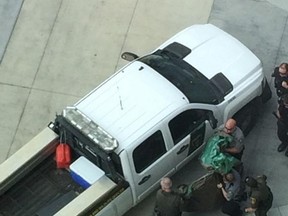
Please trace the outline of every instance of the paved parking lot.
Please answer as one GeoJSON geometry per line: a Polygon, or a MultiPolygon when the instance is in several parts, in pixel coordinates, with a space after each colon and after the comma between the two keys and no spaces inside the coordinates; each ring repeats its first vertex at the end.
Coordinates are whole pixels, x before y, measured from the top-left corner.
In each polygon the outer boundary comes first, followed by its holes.
{"type": "MultiPolygon", "coordinates": [[[[288,15],[288,0],[182,0],[176,3],[168,0],[151,1],[137,0],[117,1],[101,0],[71,0],[67,1],[63,0],[1,0],[0,5],[0,95],[1,99],[0,126],[0,162],[2,162],[43,129],[65,106],[73,104],[115,71],[126,63],[119,58],[122,51],[132,51],[141,55],[149,51],[185,27],[199,23],[211,23],[225,30],[237,38],[247,46],[262,60],[265,74],[273,88],[271,74],[274,67],[284,61],[288,62],[288,29],[287,25],[288,15]]],[[[271,112],[276,109],[276,99],[274,94],[272,100],[260,110],[260,118],[255,127],[245,140],[246,149],[244,155],[245,173],[249,175],[266,174],[274,194],[273,209],[269,212],[269,216],[288,216],[288,195],[286,186],[288,158],[277,152],[277,146],[279,142],[276,135],[276,121],[271,112]]],[[[202,175],[204,171],[196,159],[190,163],[179,173],[173,177],[175,185],[188,182],[202,175]]],[[[150,215],[154,200],[153,194],[125,215],[150,215]]],[[[219,211],[202,214],[206,215],[222,215],[219,211]]],[[[203,216],[198,213],[185,213],[185,215],[192,215],[203,216]]]]}

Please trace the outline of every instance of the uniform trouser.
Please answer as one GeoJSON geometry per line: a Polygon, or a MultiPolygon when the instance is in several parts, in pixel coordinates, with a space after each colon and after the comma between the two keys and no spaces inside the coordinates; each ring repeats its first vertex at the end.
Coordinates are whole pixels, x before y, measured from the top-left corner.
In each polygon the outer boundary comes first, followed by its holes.
{"type": "Polygon", "coordinates": [[[225,214],[232,216],[242,216],[242,211],[241,211],[239,203],[235,201],[231,200],[232,201],[225,201],[222,207],[222,212],[225,214]]]}
{"type": "Polygon", "coordinates": [[[283,144],[288,145],[288,134],[287,136],[288,131],[288,127],[285,125],[284,124],[282,121],[278,120],[277,125],[277,134],[279,139],[283,144]]]}

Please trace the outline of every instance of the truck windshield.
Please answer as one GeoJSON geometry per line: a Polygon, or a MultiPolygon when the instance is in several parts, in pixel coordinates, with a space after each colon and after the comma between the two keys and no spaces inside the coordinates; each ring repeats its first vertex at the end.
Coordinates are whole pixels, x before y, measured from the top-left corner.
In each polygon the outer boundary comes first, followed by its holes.
{"type": "Polygon", "coordinates": [[[154,53],[150,55],[145,56],[139,59],[139,61],[145,63],[156,71],[163,76],[173,84],[182,92],[186,95],[190,103],[197,103],[216,104],[220,103],[223,99],[223,95],[219,91],[213,83],[197,70],[182,59],[178,58],[171,53],[165,50],[159,50],[154,53]]]}

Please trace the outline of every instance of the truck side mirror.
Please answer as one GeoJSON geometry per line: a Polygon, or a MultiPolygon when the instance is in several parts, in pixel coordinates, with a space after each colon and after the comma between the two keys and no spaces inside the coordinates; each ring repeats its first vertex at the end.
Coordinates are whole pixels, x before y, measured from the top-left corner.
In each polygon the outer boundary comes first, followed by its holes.
{"type": "Polygon", "coordinates": [[[124,52],[123,54],[122,52],[121,58],[128,61],[132,61],[138,58],[139,58],[139,56],[133,53],[129,52],[124,52]]]}
{"type": "Polygon", "coordinates": [[[209,122],[213,130],[214,129],[217,127],[218,121],[213,114],[213,112],[208,112],[207,115],[208,119],[207,119],[209,122]]]}

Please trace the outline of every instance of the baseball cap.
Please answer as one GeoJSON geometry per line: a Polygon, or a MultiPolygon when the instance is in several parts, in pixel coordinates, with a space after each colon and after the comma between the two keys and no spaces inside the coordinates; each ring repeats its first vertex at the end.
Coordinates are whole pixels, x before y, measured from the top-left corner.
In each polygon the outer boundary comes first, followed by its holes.
{"type": "Polygon", "coordinates": [[[257,181],[252,177],[249,176],[245,178],[245,184],[250,187],[256,187],[257,185],[257,181]]]}

